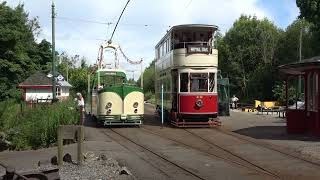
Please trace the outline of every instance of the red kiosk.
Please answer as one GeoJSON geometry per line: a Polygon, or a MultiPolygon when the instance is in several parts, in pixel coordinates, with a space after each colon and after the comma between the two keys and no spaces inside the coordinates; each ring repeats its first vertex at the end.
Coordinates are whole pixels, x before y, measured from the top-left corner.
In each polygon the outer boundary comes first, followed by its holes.
{"type": "Polygon", "coordinates": [[[287,131],[289,133],[307,133],[315,135],[320,137],[320,114],[319,116],[320,108],[320,98],[319,93],[320,77],[319,79],[320,71],[320,56],[319,56],[308,59],[306,59],[300,62],[292,63],[279,66],[280,72],[284,73],[286,78],[286,109],[287,131]],[[304,82],[304,103],[301,103],[299,108],[298,103],[294,106],[296,108],[288,108],[288,82],[294,78],[298,78],[300,75],[304,82]]]}

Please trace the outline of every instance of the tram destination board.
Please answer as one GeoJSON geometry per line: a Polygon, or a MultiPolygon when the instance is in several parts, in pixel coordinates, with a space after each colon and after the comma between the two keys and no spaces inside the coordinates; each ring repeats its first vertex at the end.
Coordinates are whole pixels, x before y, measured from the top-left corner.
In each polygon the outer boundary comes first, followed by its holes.
{"type": "Polygon", "coordinates": [[[188,46],[188,53],[201,53],[208,54],[210,50],[209,46],[188,46]]]}

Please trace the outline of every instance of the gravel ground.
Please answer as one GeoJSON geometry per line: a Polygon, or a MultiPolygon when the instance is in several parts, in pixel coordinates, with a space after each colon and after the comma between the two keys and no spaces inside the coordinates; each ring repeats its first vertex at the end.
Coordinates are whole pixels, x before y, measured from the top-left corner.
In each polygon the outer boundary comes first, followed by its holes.
{"type": "MultiPolygon", "coordinates": [[[[102,154],[97,156],[92,153],[87,153],[87,154],[83,163],[80,167],[74,162],[70,163],[64,162],[63,166],[59,170],[60,179],[65,180],[106,180],[115,179],[113,180],[135,179],[129,170],[125,167],[121,167],[115,159],[109,158],[102,154]]],[[[57,168],[57,166],[50,165],[48,166],[43,166],[39,167],[39,170],[46,169],[57,168]]]]}

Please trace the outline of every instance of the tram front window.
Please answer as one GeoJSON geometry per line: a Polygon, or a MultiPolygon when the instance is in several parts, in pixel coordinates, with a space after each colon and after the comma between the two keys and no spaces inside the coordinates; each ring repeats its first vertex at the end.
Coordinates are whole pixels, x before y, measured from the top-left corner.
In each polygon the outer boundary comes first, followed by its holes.
{"type": "Polygon", "coordinates": [[[113,76],[107,75],[109,76],[101,76],[101,84],[105,84],[103,85],[107,87],[112,86],[121,86],[123,84],[124,80],[124,78],[122,77],[117,76],[113,76]]]}
{"type": "Polygon", "coordinates": [[[188,92],[188,73],[181,73],[180,76],[180,92],[188,92]]]}
{"type": "Polygon", "coordinates": [[[191,73],[190,76],[190,86],[191,90],[189,91],[194,92],[208,92],[208,73],[191,73]]]}
{"type": "Polygon", "coordinates": [[[213,92],[215,87],[215,73],[209,73],[209,92],[213,92]]]}

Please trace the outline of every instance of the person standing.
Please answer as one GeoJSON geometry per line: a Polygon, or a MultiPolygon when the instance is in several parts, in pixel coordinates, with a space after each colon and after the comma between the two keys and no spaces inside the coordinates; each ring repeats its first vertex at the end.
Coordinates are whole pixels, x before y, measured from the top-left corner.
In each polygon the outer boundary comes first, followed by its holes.
{"type": "Polygon", "coordinates": [[[231,98],[233,109],[236,109],[237,107],[237,103],[239,100],[234,94],[232,98],[231,98]]]}
{"type": "Polygon", "coordinates": [[[84,99],[81,93],[76,93],[76,98],[77,104],[79,108],[80,116],[80,125],[83,125],[85,117],[84,116],[85,108],[84,99]]]}

